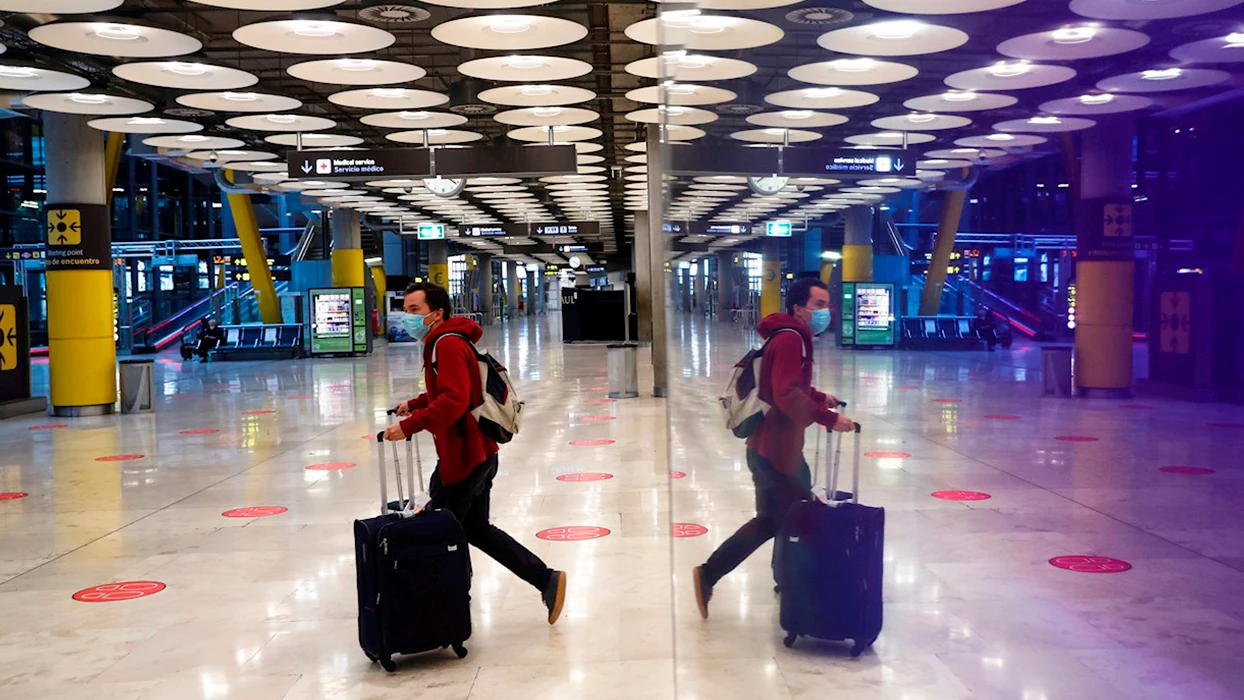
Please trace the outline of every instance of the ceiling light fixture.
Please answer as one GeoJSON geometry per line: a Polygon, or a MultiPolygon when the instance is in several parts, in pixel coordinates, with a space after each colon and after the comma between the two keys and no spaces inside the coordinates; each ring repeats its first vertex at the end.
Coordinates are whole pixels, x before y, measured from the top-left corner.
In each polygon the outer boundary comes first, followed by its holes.
{"type": "Polygon", "coordinates": [[[1160,81],[1176,79],[1180,77],[1183,73],[1182,69],[1175,67],[1173,68],[1149,70],[1143,71],[1142,76],[1143,80],[1156,81],[1160,81]]]}
{"type": "Polygon", "coordinates": [[[874,37],[885,40],[897,40],[908,39],[914,36],[923,26],[920,22],[909,20],[895,20],[868,25],[874,37]]]}
{"type": "Polygon", "coordinates": [[[670,83],[664,86],[669,95],[684,96],[688,96],[694,94],[696,91],[696,86],[692,85],[670,83]]]}
{"type": "Polygon", "coordinates": [[[336,66],[341,70],[352,72],[366,72],[376,70],[377,66],[377,61],[370,59],[359,59],[345,58],[337,61],[336,66]]]}
{"type": "Polygon", "coordinates": [[[402,99],[407,97],[407,91],[402,88],[373,88],[367,92],[371,96],[384,99],[402,99]]]}
{"type": "Polygon", "coordinates": [[[211,72],[211,67],[200,63],[174,62],[166,63],[165,69],[169,72],[184,76],[194,77],[204,75],[211,72]]]}
{"type": "Polygon", "coordinates": [[[0,76],[4,77],[25,79],[26,78],[33,78],[37,76],[35,69],[21,66],[0,66],[0,76]]]}
{"type": "Polygon", "coordinates": [[[143,125],[162,125],[167,123],[163,119],[156,117],[133,117],[127,121],[127,124],[136,126],[143,125]]]}
{"type": "Polygon", "coordinates": [[[525,85],[520,88],[521,94],[525,96],[545,96],[553,93],[555,89],[553,85],[525,85]]]}
{"type": "Polygon", "coordinates": [[[487,17],[486,22],[488,29],[496,33],[503,34],[520,34],[528,31],[533,27],[530,18],[519,15],[497,15],[487,17]]]}
{"type": "Polygon", "coordinates": [[[549,118],[556,117],[564,113],[561,107],[537,107],[532,109],[531,114],[536,117],[541,118],[549,118]]]}
{"type": "Polygon", "coordinates": [[[782,117],[789,120],[805,120],[810,118],[813,116],[813,112],[806,110],[788,110],[781,113],[782,117]]]}
{"type": "Polygon", "coordinates": [[[188,135],[180,137],[180,141],[187,143],[198,143],[210,140],[208,136],[193,134],[195,135],[188,135]]]}
{"type": "Polygon", "coordinates": [[[512,68],[525,70],[543,67],[545,63],[541,57],[535,56],[514,55],[506,58],[506,65],[512,68]]]}
{"type": "Polygon", "coordinates": [[[1233,32],[1225,37],[1224,39],[1226,43],[1223,48],[1231,49],[1234,48],[1244,48],[1244,32],[1233,32]]]}
{"type": "Polygon", "coordinates": [[[804,98],[819,99],[835,97],[841,95],[842,89],[835,87],[829,87],[827,88],[809,88],[804,90],[803,94],[804,98]]]}
{"type": "Polygon", "coordinates": [[[1088,105],[1101,105],[1110,103],[1115,99],[1115,95],[1104,93],[1100,94],[1086,94],[1079,97],[1078,99],[1081,104],[1088,105]]]}
{"type": "Polygon", "coordinates": [[[309,38],[327,38],[339,34],[331,23],[325,22],[306,20],[293,20],[290,25],[292,33],[298,36],[309,38]]]}
{"type": "Polygon", "coordinates": [[[1013,141],[1016,137],[1010,134],[1000,133],[993,133],[995,134],[990,134],[985,137],[986,139],[994,141],[1013,141]]]}
{"type": "Polygon", "coordinates": [[[419,111],[415,112],[409,111],[403,111],[398,113],[398,118],[405,120],[427,120],[431,115],[425,111],[419,111]]]}
{"type": "Polygon", "coordinates": [[[719,16],[699,16],[691,20],[689,23],[690,32],[698,34],[716,34],[724,32],[733,22],[732,18],[719,16]]]}
{"type": "Polygon", "coordinates": [[[1084,26],[1082,27],[1064,27],[1052,32],[1051,37],[1054,43],[1066,45],[1082,44],[1091,41],[1097,34],[1097,28],[1092,26],[1084,26]]]}
{"type": "Polygon", "coordinates": [[[842,72],[849,72],[853,73],[870,71],[876,64],[875,59],[864,57],[866,58],[844,59],[839,59],[830,62],[830,66],[835,70],[842,72]]]}
{"type": "Polygon", "coordinates": [[[105,39],[119,41],[133,41],[141,38],[139,28],[132,25],[104,25],[95,30],[94,34],[99,37],[105,39]]]}
{"type": "Polygon", "coordinates": [[[918,124],[928,123],[936,120],[937,116],[935,114],[917,113],[907,116],[907,121],[918,124]]]}
{"type": "Polygon", "coordinates": [[[272,123],[279,124],[293,124],[297,122],[299,118],[295,115],[275,114],[266,115],[266,120],[272,123]]]}
{"type": "Polygon", "coordinates": [[[996,77],[1003,78],[1017,77],[1028,73],[1032,70],[1032,66],[1023,61],[1009,62],[1003,61],[990,66],[988,70],[990,74],[996,77]]]}
{"type": "Polygon", "coordinates": [[[251,92],[239,93],[241,92],[226,92],[221,94],[221,98],[227,101],[244,102],[253,102],[260,99],[258,94],[251,92]]]}
{"type": "Polygon", "coordinates": [[[978,95],[973,92],[965,92],[953,91],[945,93],[942,97],[943,100],[949,102],[969,102],[978,99],[978,95]]]}
{"type": "Polygon", "coordinates": [[[933,159],[925,162],[926,165],[932,166],[941,165],[946,165],[951,161],[943,159],[933,159]]]}
{"type": "Polygon", "coordinates": [[[68,96],[69,100],[80,104],[97,105],[107,104],[109,101],[107,97],[103,95],[73,93],[68,96]]]}
{"type": "Polygon", "coordinates": [[[1057,116],[1035,116],[1028,120],[1028,123],[1034,125],[1058,125],[1063,123],[1057,116]]]}

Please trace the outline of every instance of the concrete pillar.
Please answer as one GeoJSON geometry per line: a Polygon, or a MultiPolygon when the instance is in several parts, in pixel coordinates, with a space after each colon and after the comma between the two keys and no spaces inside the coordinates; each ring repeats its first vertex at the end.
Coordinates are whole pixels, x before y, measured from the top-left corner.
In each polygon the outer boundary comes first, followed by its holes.
{"type": "Polygon", "coordinates": [[[477,258],[477,269],[479,277],[479,285],[481,297],[480,304],[480,309],[486,321],[490,319],[493,306],[493,292],[492,255],[487,253],[478,253],[477,258]]]}
{"type": "Polygon", "coordinates": [[[521,263],[515,260],[508,260],[506,267],[506,289],[507,309],[508,317],[513,317],[517,312],[519,296],[519,279],[521,263]]]}
{"type": "Polygon", "coordinates": [[[844,212],[845,226],[845,237],[842,266],[844,282],[872,282],[873,252],[872,232],[874,211],[870,205],[856,205],[849,208],[844,212]]]}
{"type": "Polygon", "coordinates": [[[668,396],[668,356],[665,293],[665,239],[664,230],[666,205],[665,170],[666,147],[662,142],[660,125],[648,125],[646,144],[648,173],[649,231],[648,261],[650,273],[652,309],[652,345],[654,396],[663,397],[668,396]]]}
{"type": "Polygon", "coordinates": [[[709,257],[699,259],[699,287],[697,290],[697,304],[701,314],[708,316],[711,308],[709,301],[711,282],[711,277],[709,273],[710,264],[713,259],[709,257]]]}
{"type": "Polygon", "coordinates": [[[650,344],[653,338],[652,321],[652,268],[649,260],[650,252],[651,226],[647,211],[636,211],[634,223],[634,242],[632,247],[633,267],[636,277],[635,288],[638,330],[638,341],[650,344]]]}
{"type": "Polygon", "coordinates": [[[539,280],[540,270],[527,270],[527,283],[526,306],[527,315],[533,315],[537,314],[539,287],[539,280]]]}
{"type": "Polygon", "coordinates": [[[733,305],[735,273],[734,268],[734,253],[727,251],[718,251],[717,256],[716,276],[718,284],[718,319],[725,320],[730,318],[729,311],[733,305]]]}
{"type": "Polygon", "coordinates": [[[87,117],[45,111],[43,117],[46,151],[47,208],[49,219],[47,289],[51,411],[55,416],[82,416],[112,413],[117,399],[117,370],[112,308],[113,286],[110,220],[107,208],[111,193],[106,191],[105,140],[103,134],[89,126],[87,117]],[[58,242],[52,228],[57,212],[64,212],[65,219],[78,218],[77,242],[73,240],[72,224],[67,225],[68,242],[58,242]],[[53,265],[53,258],[63,251],[64,267],[53,265]]]}
{"type": "Polygon", "coordinates": [[[333,246],[331,257],[332,278],[334,287],[365,287],[364,269],[365,265],[361,241],[361,226],[359,212],[352,209],[339,208],[331,210],[331,230],[333,246]]]}
{"type": "Polygon", "coordinates": [[[766,239],[763,246],[761,295],[760,304],[760,314],[761,318],[781,311],[781,285],[782,281],[781,244],[778,239],[766,239]]]}
{"type": "Polygon", "coordinates": [[[1119,239],[1117,227],[1105,224],[1105,207],[1130,213],[1132,207],[1133,149],[1136,127],[1132,116],[1101,119],[1095,128],[1085,131],[1081,138],[1081,200],[1076,213],[1078,259],[1076,267],[1077,307],[1075,355],[1075,379],[1080,395],[1088,397],[1118,398],[1130,396],[1133,370],[1134,254],[1129,232],[1124,246],[1113,251],[1110,238],[1119,239]]]}
{"type": "Polygon", "coordinates": [[[448,289],[449,285],[448,244],[444,241],[428,241],[429,251],[428,281],[448,289]]]}
{"type": "Polygon", "coordinates": [[[692,288],[694,281],[690,267],[682,268],[681,263],[678,272],[678,278],[680,307],[683,312],[690,312],[692,309],[692,288]]]}

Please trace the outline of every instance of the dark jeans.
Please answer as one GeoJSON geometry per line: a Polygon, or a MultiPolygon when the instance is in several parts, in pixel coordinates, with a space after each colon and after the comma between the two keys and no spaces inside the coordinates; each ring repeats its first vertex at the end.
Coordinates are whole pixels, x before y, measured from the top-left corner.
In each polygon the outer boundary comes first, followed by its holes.
{"type": "Polygon", "coordinates": [[[791,506],[811,496],[811,476],[808,464],[802,460],[797,477],[792,478],[776,470],[771,463],[752,450],[747,449],[747,462],[754,483],[757,515],[742,526],[715,551],[701,569],[701,578],[710,586],[732,571],[764,543],[775,537],[780,526],[791,506]]]}
{"type": "Polygon", "coordinates": [[[542,592],[549,583],[552,573],[542,560],[506,533],[489,522],[491,488],[498,469],[498,458],[495,454],[476,468],[464,481],[450,485],[443,484],[438,470],[433,473],[429,484],[430,508],[450,510],[463,526],[468,542],[542,592]]]}

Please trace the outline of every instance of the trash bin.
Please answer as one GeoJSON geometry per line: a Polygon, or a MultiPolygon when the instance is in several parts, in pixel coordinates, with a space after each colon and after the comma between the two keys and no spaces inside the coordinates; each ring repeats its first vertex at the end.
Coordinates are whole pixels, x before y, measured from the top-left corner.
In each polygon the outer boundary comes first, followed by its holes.
{"type": "Polygon", "coordinates": [[[1073,357],[1074,349],[1070,346],[1044,346],[1042,350],[1042,360],[1044,395],[1069,397],[1073,395],[1073,357]]]}
{"type": "Polygon", "coordinates": [[[127,359],[120,362],[120,411],[124,414],[152,412],[154,408],[154,362],[149,359],[127,359]]]}
{"type": "Polygon", "coordinates": [[[608,385],[610,398],[634,398],[638,396],[637,354],[638,345],[633,343],[608,344],[608,385]]]}

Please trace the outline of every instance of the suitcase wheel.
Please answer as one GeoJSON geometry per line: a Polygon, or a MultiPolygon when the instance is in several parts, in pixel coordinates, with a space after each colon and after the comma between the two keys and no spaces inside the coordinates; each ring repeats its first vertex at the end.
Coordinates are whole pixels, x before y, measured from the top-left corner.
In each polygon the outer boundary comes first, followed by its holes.
{"type": "Polygon", "coordinates": [[[377,660],[386,672],[391,673],[395,672],[396,668],[396,664],[391,657],[384,657],[377,660]]]}
{"type": "Polygon", "coordinates": [[[377,657],[369,652],[365,651],[364,653],[371,662],[374,663],[378,662],[378,657],[377,657]]]}
{"type": "Polygon", "coordinates": [[[858,641],[851,647],[850,653],[853,658],[857,658],[867,649],[871,646],[871,642],[858,641]]]}
{"type": "Polygon", "coordinates": [[[453,644],[452,647],[454,652],[459,659],[464,658],[468,655],[468,650],[461,644],[453,644]]]}
{"type": "Polygon", "coordinates": [[[797,639],[797,635],[793,634],[788,634],[783,641],[785,647],[789,648],[793,648],[797,639]]]}

